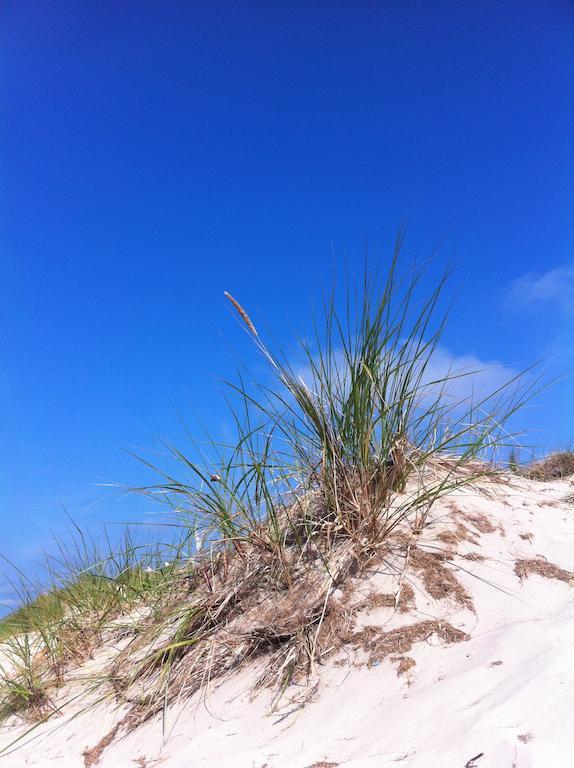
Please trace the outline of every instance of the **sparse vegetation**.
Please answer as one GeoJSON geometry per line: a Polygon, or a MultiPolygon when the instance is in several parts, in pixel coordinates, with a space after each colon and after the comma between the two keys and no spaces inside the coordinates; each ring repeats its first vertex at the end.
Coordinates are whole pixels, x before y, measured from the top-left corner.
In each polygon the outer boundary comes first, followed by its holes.
{"type": "Polygon", "coordinates": [[[542,459],[533,462],[522,470],[523,475],[530,479],[542,481],[547,481],[570,477],[574,475],[574,451],[567,450],[554,452],[542,459]]]}
{"type": "MultiPolygon", "coordinates": [[[[503,426],[535,389],[518,378],[477,401],[462,401],[453,395],[453,384],[466,372],[448,371],[433,377],[430,364],[447,320],[440,307],[447,274],[427,296],[419,298],[421,269],[401,281],[397,275],[400,241],[380,292],[376,278],[346,292],[341,313],[334,293],[325,300],[323,316],[315,324],[313,337],[299,342],[304,364],[296,365],[265,344],[250,316],[234,297],[228,296],[246,330],[269,365],[275,383],[255,386],[241,378],[228,388],[237,437],[233,446],[214,445],[192,458],[173,448],[173,457],[186,476],[158,470],[158,484],[138,490],[169,505],[177,522],[177,539],[164,566],[165,547],[142,549],[128,539],[120,550],[101,553],[78,529],[74,557],[67,548],[49,570],[53,587],[40,597],[29,593],[24,607],[4,622],[11,658],[0,679],[1,713],[27,710],[44,717],[53,693],[70,669],[91,655],[107,637],[122,638],[122,646],[100,681],[101,691],[131,705],[130,712],[114,732],[131,725],[256,657],[267,659],[259,683],[283,690],[290,682],[313,673],[315,665],[346,641],[351,616],[331,594],[382,554],[388,542],[400,532],[402,547],[410,547],[404,531],[421,532],[432,503],[453,489],[496,471],[492,459],[506,440],[503,426]]],[[[421,634],[449,632],[446,642],[463,639],[453,628],[435,628],[431,621],[421,634]]],[[[471,598],[459,589],[458,598],[465,605],[471,598]]],[[[431,563],[445,572],[440,556],[431,563]]]]}

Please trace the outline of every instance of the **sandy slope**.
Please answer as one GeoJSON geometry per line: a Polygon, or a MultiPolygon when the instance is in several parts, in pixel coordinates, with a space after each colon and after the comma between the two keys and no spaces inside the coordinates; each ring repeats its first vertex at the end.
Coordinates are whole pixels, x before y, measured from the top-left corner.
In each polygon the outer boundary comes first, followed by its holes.
{"type": "MultiPolygon", "coordinates": [[[[251,667],[170,713],[164,741],[159,717],[106,747],[98,764],[101,768],[166,767],[303,768],[317,764],[356,768],[445,766],[455,768],[566,768],[574,765],[574,728],[570,722],[574,706],[574,590],[571,582],[534,574],[522,579],[515,572],[516,560],[546,560],[570,571],[574,570],[574,505],[565,499],[574,492],[572,483],[513,480],[511,484],[488,484],[483,492],[467,489],[442,501],[433,511],[433,519],[416,544],[420,551],[457,550],[447,565],[472,599],[474,611],[450,597],[433,599],[429,594],[424,572],[409,566],[404,583],[413,587],[416,607],[401,613],[390,607],[366,608],[358,614],[356,630],[373,625],[384,631],[432,620],[450,624],[468,634],[470,639],[449,644],[431,632],[401,656],[417,663],[399,676],[397,655],[379,660],[352,645],[321,667],[309,687],[291,688],[273,712],[271,691],[250,695],[257,670],[251,667]],[[457,530],[457,524],[464,524],[474,539],[447,543],[440,535],[457,530]]],[[[119,717],[108,705],[69,718],[55,718],[37,728],[19,750],[0,757],[0,766],[56,766],[74,768],[84,766],[83,749],[95,746],[119,717]]],[[[384,562],[356,587],[365,596],[397,590],[384,562]]],[[[0,728],[0,749],[9,744],[27,728],[15,719],[0,728]]],[[[75,692],[72,686],[62,696],[75,692]]]]}

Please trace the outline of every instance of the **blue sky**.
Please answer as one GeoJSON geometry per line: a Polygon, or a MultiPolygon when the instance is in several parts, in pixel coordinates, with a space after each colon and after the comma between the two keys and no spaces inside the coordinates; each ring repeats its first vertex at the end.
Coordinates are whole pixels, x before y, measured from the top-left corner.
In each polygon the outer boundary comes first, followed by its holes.
{"type": "MultiPolygon", "coordinates": [[[[550,376],[572,374],[574,326],[574,8],[570,2],[290,2],[34,2],[5,0],[0,11],[2,114],[0,129],[0,283],[2,434],[0,445],[0,551],[26,569],[38,559],[50,532],[66,526],[62,505],[81,523],[141,519],[145,512],[136,498],[120,498],[101,483],[145,483],[150,477],[125,449],[156,457],[161,437],[185,447],[180,414],[193,429],[202,422],[217,435],[226,425],[217,379],[234,375],[233,350],[254,360],[222,297],[228,289],[289,349],[293,333],[308,330],[311,311],[335,270],[360,268],[367,246],[372,258],[384,261],[401,222],[407,224],[406,260],[426,257],[441,242],[440,260],[454,262],[457,299],[444,342],[444,356],[494,364],[494,378],[544,357],[550,376]]],[[[540,397],[519,422],[539,452],[574,440],[573,385],[567,378],[540,397]]]]}

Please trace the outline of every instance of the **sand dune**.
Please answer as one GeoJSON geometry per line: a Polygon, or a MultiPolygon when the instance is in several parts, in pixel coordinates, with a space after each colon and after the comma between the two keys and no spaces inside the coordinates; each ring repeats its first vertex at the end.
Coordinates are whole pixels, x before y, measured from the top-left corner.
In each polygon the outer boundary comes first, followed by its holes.
{"type": "Polygon", "coordinates": [[[163,723],[161,714],[129,732],[113,729],[124,713],[110,697],[91,706],[86,680],[97,673],[115,649],[106,647],[75,674],[76,678],[58,693],[57,703],[73,701],[62,712],[30,731],[30,723],[13,716],[0,727],[0,765],[121,768],[190,768],[196,766],[219,768],[299,768],[337,766],[355,768],[446,766],[456,768],[559,768],[574,765],[574,734],[569,715],[574,709],[574,526],[573,483],[563,480],[544,483],[514,478],[458,490],[436,503],[422,532],[412,539],[406,569],[393,548],[329,600],[353,603],[353,620],[340,647],[315,669],[310,679],[291,686],[280,696],[272,689],[252,690],[265,658],[220,681],[207,681],[204,690],[170,708],[163,723]]]}

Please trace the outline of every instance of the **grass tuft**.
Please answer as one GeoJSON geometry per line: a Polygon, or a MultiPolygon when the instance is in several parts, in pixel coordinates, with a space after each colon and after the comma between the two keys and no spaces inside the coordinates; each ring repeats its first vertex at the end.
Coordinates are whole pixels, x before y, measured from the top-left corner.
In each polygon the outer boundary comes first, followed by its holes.
{"type": "Polygon", "coordinates": [[[77,528],[74,547],[61,547],[59,559],[49,565],[52,588],[39,596],[25,583],[25,606],[4,622],[13,662],[0,662],[0,715],[27,709],[45,712],[67,674],[112,638],[121,648],[101,675],[102,690],[130,708],[121,726],[127,728],[205,686],[255,659],[263,660],[259,685],[274,685],[280,694],[293,681],[305,679],[351,635],[352,615],[334,595],[385,553],[391,543],[405,545],[407,561],[413,536],[421,532],[432,504],[452,490],[495,473],[497,452],[510,441],[504,425],[537,388],[518,376],[496,390],[468,400],[456,396],[458,381],[471,372],[434,371],[433,364],[449,313],[441,309],[448,271],[426,295],[422,291],[424,269],[398,275],[400,237],[384,280],[364,278],[359,285],[348,284],[343,296],[327,295],[311,336],[300,340],[297,364],[263,341],[245,309],[229,293],[225,293],[269,367],[272,383],[247,383],[242,375],[228,386],[228,399],[237,434],[232,446],[212,442],[207,450],[194,443],[193,456],[171,448],[179,473],[157,469],[158,483],[138,491],[168,504],[174,515],[175,542],[150,548],[140,548],[127,536],[122,548],[102,551],[77,528]]]}
{"type": "Polygon", "coordinates": [[[542,481],[550,481],[570,477],[574,475],[574,451],[560,451],[551,454],[543,459],[534,461],[520,472],[530,479],[542,481]]]}

